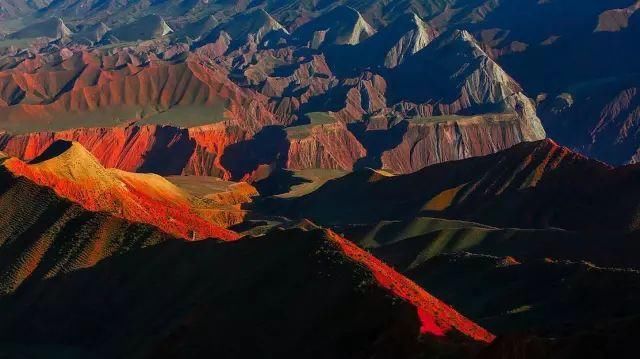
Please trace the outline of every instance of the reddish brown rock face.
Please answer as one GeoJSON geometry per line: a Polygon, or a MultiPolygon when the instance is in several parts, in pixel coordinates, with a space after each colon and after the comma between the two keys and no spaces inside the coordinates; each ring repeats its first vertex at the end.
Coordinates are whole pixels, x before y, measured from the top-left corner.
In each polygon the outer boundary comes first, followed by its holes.
{"type": "MultiPolygon", "coordinates": [[[[28,161],[57,139],[75,140],[87,148],[105,167],[142,172],[215,176],[227,179],[255,179],[260,168],[275,167],[295,169],[319,168],[348,170],[368,166],[407,174],[430,164],[491,153],[523,141],[541,139],[545,133],[519,85],[487,55],[469,32],[459,31],[441,34],[415,15],[406,16],[378,34],[354,8],[341,7],[291,33],[264,10],[241,15],[218,27],[214,18],[184,28],[197,39],[192,43],[152,41],[129,47],[76,46],[53,51],[13,52],[3,58],[0,76],[0,150],[28,161]],[[327,24],[334,26],[321,40],[318,33],[327,24]],[[387,123],[369,134],[372,122],[387,123]],[[496,122],[494,112],[504,116],[496,122]],[[367,61],[360,61],[373,50],[367,61]],[[319,124],[313,117],[323,117],[319,124]]],[[[165,32],[165,21],[154,16],[157,30],[165,32]]]]}
{"type": "Polygon", "coordinates": [[[366,156],[366,150],[362,145],[347,128],[347,126],[341,123],[335,123],[333,124],[323,125],[312,128],[309,135],[301,138],[289,138],[289,148],[287,156],[287,168],[296,169],[318,168],[352,170],[357,161],[366,156]]]}
{"type": "Polygon", "coordinates": [[[58,132],[39,132],[15,136],[1,135],[2,146],[7,154],[21,158],[26,161],[32,160],[39,155],[56,140],[64,140],[75,141],[81,144],[97,158],[104,167],[136,172],[155,172],[161,174],[173,174],[180,173],[189,159],[195,146],[194,141],[190,139],[188,131],[166,126],[131,126],[127,127],[77,129],[58,132]]]}
{"type": "Polygon", "coordinates": [[[517,124],[508,120],[498,120],[488,126],[479,119],[470,118],[437,123],[425,123],[404,121],[389,128],[378,129],[369,128],[362,133],[350,131],[347,125],[339,122],[313,126],[304,130],[293,129],[288,137],[281,136],[281,146],[275,150],[269,141],[253,141],[252,132],[233,125],[219,124],[197,127],[186,130],[170,126],[131,126],[127,127],[77,129],[58,132],[43,132],[20,135],[0,135],[0,151],[27,161],[36,157],[55,141],[61,139],[79,142],[97,158],[104,167],[136,172],[151,172],[167,175],[182,174],[212,176],[228,179],[243,179],[260,165],[281,164],[283,168],[296,169],[318,168],[350,170],[362,166],[387,169],[395,173],[411,173],[431,164],[488,154],[510,147],[514,143],[529,139],[517,124]],[[238,167],[233,164],[262,150],[268,152],[249,167],[238,167]],[[256,144],[248,147],[241,143],[256,144]],[[222,160],[226,153],[227,161],[222,160]]]}
{"type": "Polygon", "coordinates": [[[106,212],[129,220],[153,225],[168,233],[190,240],[214,237],[225,240],[233,240],[238,238],[237,234],[213,224],[205,219],[198,211],[189,196],[162,177],[151,174],[136,174],[113,169],[105,169],[97,159],[76,142],[57,141],[31,163],[26,163],[16,158],[7,159],[3,164],[14,176],[21,176],[37,184],[53,189],[57,195],[68,199],[91,211],[106,212]]]}

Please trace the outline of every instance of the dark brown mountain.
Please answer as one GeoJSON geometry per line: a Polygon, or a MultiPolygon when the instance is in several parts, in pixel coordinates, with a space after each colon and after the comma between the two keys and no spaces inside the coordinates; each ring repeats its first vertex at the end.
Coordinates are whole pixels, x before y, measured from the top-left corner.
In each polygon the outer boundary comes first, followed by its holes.
{"type": "Polygon", "coordinates": [[[570,230],[600,230],[629,231],[638,229],[637,214],[639,196],[636,184],[638,173],[636,166],[613,168],[600,162],[588,159],[548,140],[524,143],[493,155],[431,166],[410,175],[394,176],[381,171],[363,170],[329,182],[317,191],[289,202],[295,214],[324,224],[373,223],[381,220],[406,219],[422,214],[447,218],[462,219],[500,227],[535,228],[560,228],[570,230]]]}

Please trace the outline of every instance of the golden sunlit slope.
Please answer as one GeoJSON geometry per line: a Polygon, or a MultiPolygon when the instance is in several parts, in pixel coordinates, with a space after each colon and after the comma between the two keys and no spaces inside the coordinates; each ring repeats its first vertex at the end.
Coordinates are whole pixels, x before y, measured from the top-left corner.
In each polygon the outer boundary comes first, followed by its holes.
{"type": "Polygon", "coordinates": [[[14,176],[3,165],[0,169],[0,246],[0,294],[12,292],[25,281],[49,278],[58,274],[92,266],[108,256],[162,242],[173,237],[151,226],[134,223],[102,213],[90,212],[75,204],[59,197],[50,189],[39,186],[27,179],[14,176]]]}
{"type": "Polygon", "coordinates": [[[104,211],[125,219],[154,225],[167,232],[188,239],[196,239],[212,237],[228,240],[237,239],[237,234],[218,226],[203,217],[196,206],[192,197],[162,177],[152,174],[134,174],[115,169],[105,169],[94,156],[77,142],[57,141],[40,156],[29,163],[13,158],[6,160],[4,164],[7,169],[16,175],[25,177],[38,184],[52,188],[59,195],[69,199],[92,211],[104,211]]]}

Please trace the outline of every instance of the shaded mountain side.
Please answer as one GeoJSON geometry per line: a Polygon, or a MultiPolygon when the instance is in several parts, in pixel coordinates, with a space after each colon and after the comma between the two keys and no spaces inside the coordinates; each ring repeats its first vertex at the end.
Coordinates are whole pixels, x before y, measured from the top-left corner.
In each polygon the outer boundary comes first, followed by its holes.
{"type": "Polygon", "coordinates": [[[631,319],[613,320],[594,329],[583,331],[575,335],[563,338],[546,339],[531,335],[511,335],[500,338],[478,356],[479,359],[500,358],[539,359],[590,358],[634,357],[636,339],[638,334],[640,322],[637,317],[631,319]]]}
{"type": "Polygon", "coordinates": [[[28,15],[40,8],[47,6],[48,0],[39,0],[35,1],[27,0],[3,0],[2,3],[2,11],[0,14],[0,18],[4,20],[6,19],[10,20],[18,17],[28,15]]]}
{"type": "Polygon", "coordinates": [[[226,245],[210,241],[192,242],[172,241],[104,260],[91,268],[35,282],[11,295],[0,298],[0,308],[11,314],[0,326],[7,348],[24,346],[50,348],[50,353],[70,347],[83,354],[98,357],[127,356],[140,357],[213,356],[232,357],[270,353],[278,355],[302,355],[310,357],[350,357],[367,358],[381,355],[407,358],[428,357],[466,357],[483,344],[469,338],[490,339],[490,335],[459,316],[449,308],[405,280],[367,254],[329,232],[292,230],[274,232],[263,238],[247,239],[226,245]],[[403,293],[412,293],[415,297],[402,297],[403,293]],[[282,307],[287,308],[287,315],[282,315],[282,307]]]}
{"type": "Polygon", "coordinates": [[[6,169],[15,175],[24,177],[38,184],[51,188],[60,196],[71,200],[89,210],[109,212],[113,215],[133,221],[154,225],[171,234],[191,240],[213,237],[225,240],[237,239],[238,235],[221,227],[219,223],[208,218],[207,212],[213,212],[216,208],[215,204],[207,203],[189,195],[162,177],[152,174],[137,174],[103,167],[94,156],[77,142],[59,140],[55,142],[40,155],[29,163],[13,158],[5,160],[3,164],[6,169]]]}
{"type": "MultiPolygon", "coordinates": [[[[198,41],[202,44],[213,42],[220,37],[223,33],[229,36],[230,44],[228,45],[232,48],[242,45],[249,41],[255,44],[261,44],[264,39],[273,32],[279,32],[285,35],[289,35],[288,31],[269,14],[262,9],[257,9],[239,15],[224,23],[212,29],[207,33],[201,33],[202,39],[198,41]]],[[[209,20],[200,26],[205,26],[212,21],[209,20]]]]}
{"type": "Polygon", "coordinates": [[[173,32],[173,31],[161,16],[152,14],[140,18],[128,24],[113,29],[104,35],[108,38],[115,37],[114,41],[127,41],[148,40],[164,36],[173,32]]]}
{"type": "MultiPolygon", "coordinates": [[[[4,343],[0,353],[11,356],[42,352],[52,355],[103,357],[121,356],[148,357],[184,355],[248,355],[269,352],[286,354],[301,353],[312,357],[341,356],[371,357],[386,353],[395,357],[433,357],[468,356],[493,339],[492,335],[361,249],[330,231],[276,231],[263,238],[246,238],[229,247],[212,240],[189,242],[173,239],[150,226],[130,223],[103,213],[89,212],[24,178],[14,176],[3,168],[0,172],[0,205],[4,214],[0,245],[2,288],[0,307],[11,313],[0,326],[4,343]],[[298,314],[282,317],[275,308],[284,306],[298,314]],[[312,281],[314,286],[300,285],[312,281]],[[336,319],[341,323],[337,332],[336,319]]],[[[69,152],[57,147],[50,150],[30,166],[42,165],[69,152]]]]}
{"type": "Polygon", "coordinates": [[[25,285],[83,268],[91,267],[103,259],[119,253],[123,253],[169,240],[173,237],[149,225],[134,223],[103,213],[90,212],[67,200],[59,197],[50,189],[36,185],[27,179],[13,176],[4,166],[0,168],[0,206],[2,214],[0,221],[0,291],[4,296],[25,285]]]}
{"type": "Polygon", "coordinates": [[[105,35],[111,30],[107,25],[102,22],[98,22],[100,23],[85,26],[81,28],[78,32],[74,33],[73,36],[74,41],[82,42],[84,41],[88,44],[92,45],[102,40],[105,35]]]}
{"type": "Polygon", "coordinates": [[[378,249],[385,253],[384,258],[404,268],[446,253],[470,252],[503,258],[510,257],[519,262],[549,258],[576,262],[587,261],[599,267],[624,268],[640,268],[640,260],[634,255],[639,244],[634,239],[637,233],[568,231],[559,229],[530,229],[498,228],[471,222],[418,216],[407,220],[399,221],[382,221],[373,225],[362,225],[340,226],[336,230],[362,247],[375,253],[378,249]]]}
{"type": "Polygon", "coordinates": [[[593,158],[597,158],[612,164],[619,165],[638,162],[640,150],[638,144],[638,128],[637,123],[640,116],[640,98],[637,93],[640,85],[640,76],[636,75],[614,77],[581,84],[556,95],[551,94],[540,101],[538,107],[538,112],[549,132],[555,135],[558,140],[570,147],[593,158]]]}
{"type": "Polygon", "coordinates": [[[368,24],[358,11],[348,6],[338,6],[315,19],[301,26],[293,33],[293,37],[308,43],[311,48],[319,48],[325,45],[356,45],[375,33],[375,29],[368,24]]]}
{"type": "MultiPolygon", "coordinates": [[[[429,100],[454,107],[456,102],[461,102],[457,107],[464,108],[471,108],[475,106],[497,104],[511,95],[522,91],[521,87],[496,63],[484,52],[471,34],[465,31],[455,31],[441,35],[394,70],[390,75],[389,80],[391,101],[405,100],[423,104],[429,100]]],[[[440,109],[445,114],[451,114],[448,110],[440,109]]]]}
{"type": "Polygon", "coordinates": [[[374,226],[348,226],[338,231],[409,277],[429,291],[435,293],[475,320],[499,334],[529,332],[548,337],[572,335],[615,319],[635,315],[634,310],[640,300],[638,281],[640,262],[635,255],[638,249],[635,233],[625,235],[614,232],[574,232],[555,229],[543,230],[502,229],[468,222],[419,217],[406,221],[383,221],[374,226]]]}
{"type": "Polygon", "coordinates": [[[43,37],[55,39],[71,36],[72,32],[65,24],[61,18],[50,18],[43,21],[32,24],[16,32],[9,34],[7,38],[14,39],[25,39],[43,37]]]}
{"type": "Polygon", "coordinates": [[[431,166],[410,175],[392,176],[371,170],[363,170],[327,183],[317,191],[301,198],[278,202],[293,217],[305,217],[322,224],[329,225],[361,223],[375,223],[384,219],[390,220],[411,218],[421,213],[439,217],[461,219],[502,227],[537,228],[556,227],[577,230],[606,230],[621,231],[638,229],[637,212],[639,195],[636,184],[638,173],[637,168],[632,166],[614,169],[602,163],[587,159],[549,140],[520,144],[492,155],[431,166]]]}
{"type": "Polygon", "coordinates": [[[583,261],[574,262],[551,259],[542,259],[520,262],[508,258],[469,253],[441,255],[402,272],[427,290],[458,306],[459,310],[499,335],[511,333],[531,333],[548,338],[568,338],[581,333],[588,332],[613,321],[636,317],[640,294],[638,271],[624,268],[602,268],[583,261]]]}

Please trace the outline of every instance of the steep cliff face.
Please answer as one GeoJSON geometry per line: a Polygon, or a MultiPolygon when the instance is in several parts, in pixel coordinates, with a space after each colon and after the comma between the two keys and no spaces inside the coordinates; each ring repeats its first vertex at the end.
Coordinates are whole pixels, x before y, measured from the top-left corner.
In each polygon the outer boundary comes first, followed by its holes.
{"type": "Polygon", "coordinates": [[[66,140],[78,142],[95,156],[105,168],[115,168],[132,172],[151,172],[168,175],[181,173],[192,154],[195,144],[189,135],[188,131],[169,126],[131,126],[127,127],[97,128],[86,128],[55,132],[37,132],[21,135],[13,135],[4,134],[0,135],[0,148],[9,154],[26,161],[30,161],[39,155],[54,142],[58,140],[66,140]]]}
{"type": "Polygon", "coordinates": [[[262,131],[257,134],[227,123],[222,123],[185,129],[168,126],[138,126],[78,129],[58,132],[39,132],[22,135],[0,134],[0,149],[8,154],[28,161],[39,155],[56,140],[68,140],[80,143],[97,158],[104,167],[134,172],[150,172],[166,175],[186,174],[239,180],[251,174],[259,164],[276,165],[291,169],[317,168],[350,170],[363,166],[386,169],[396,173],[411,173],[431,164],[489,154],[509,147],[515,143],[537,139],[541,135],[532,130],[536,126],[527,126],[517,114],[484,116],[438,116],[390,123],[386,120],[371,120],[362,131],[359,124],[347,125],[337,119],[346,112],[332,114],[312,114],[327,120],[278,130],[283,134],[271,140],[263,140],[262,131]]]}
{"type": "Polygon", "coordinates": [[[39,185],[51,188],[60,196],[68,199],[91,211],[103,211],[133,221],[154,225],[163,230],[174,235],[189,239],[198,239],[212,237],[227,240],[237,239],[237,235],[206,220],[200,215],[193,199],[184,192],[160,176],[152,174],[136,174],[114,169],[105,169],[92,154],[87,151],[78,142],[57,141],[29,164],[15,158],[5,160],[4,165],[13,175],[24,177],[39,185]]]}
{"type": "Polygon", "coordinates": [[[314,168],[333,169],[352,170],[355,163],[360,159],[366,156],[366,150],[362,145],[348,129],[343,123],[336,122],[332,123],[319,125],[308,125],[303,129],[292,127],[288,137],[289,145],[287,160],[287,168],[294,169],[303,169],[314,168]]]}
{"type": "Polygon", "coordinates": [[[400,143],[394,148],[384,151],[381,156],[382,168],[390,170],[395,173],[411,173],[433,164],[491,154],[510,147],[514,144],[525,141],[530,141],[538,139],[540,135],[530,136],[528,132],[529,128],[518,121],[516,114],[508,115],[456,117],[448,117],[409,121],[400,143]]]}
{"type": "Polygon", "coordinates": [[[206,176],[215,176],[229,179],[231,175],[221,162],[221,157],[228,146],[237,143],[250,140],[253,134],[236,126],[229,126],[222,124],[213,124],[189,129],[189,136],[195,143],[195,148],[182,172],[189,175],[206,176]]]}

